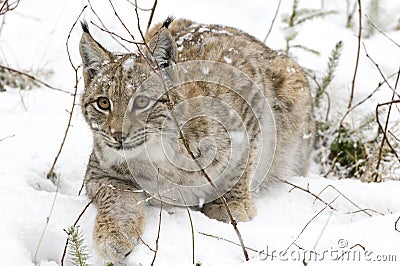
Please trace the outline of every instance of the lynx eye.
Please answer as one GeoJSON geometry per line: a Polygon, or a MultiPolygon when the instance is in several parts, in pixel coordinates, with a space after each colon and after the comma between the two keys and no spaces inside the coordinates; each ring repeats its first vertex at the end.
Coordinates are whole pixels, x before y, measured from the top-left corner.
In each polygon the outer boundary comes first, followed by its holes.
{"type": "Polygon", "coordinates": [[[142,109],[146,108],[149,104],[150,103],[150,99],[148,97],[144,96],[139,96],[135,98],[133,104],[133,108],[136,109],[142,109]]]}
{"type": "Polygon", "coordinates": [[[111,106],[109,99],[105,97],[99,97],[97,100],[97,105],[101,110],[105,110],[106,111],[110,110],[110,106],[111,106]]]}

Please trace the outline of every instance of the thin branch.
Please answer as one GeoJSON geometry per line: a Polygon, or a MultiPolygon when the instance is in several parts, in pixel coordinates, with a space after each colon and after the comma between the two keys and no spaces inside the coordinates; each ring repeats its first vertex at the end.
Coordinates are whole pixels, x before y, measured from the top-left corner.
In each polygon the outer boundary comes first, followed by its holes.
{"type": "MultiPolygon", "coordinates": [[[[94,195],[90,200],[85,206],[78,216],[73,225],[75,227],[78,223],[81,218],[88,208],[95,200],[99,193],[105,188],[107,188],[107,186],[103,185],[99,187],[99,188],[94,195]]],[[[65,244],[61,260],[61,266],[65,265],[64,264],[64,261],[66,254],[67,249],[69,240],[68,236],[65,244]]]]}
{"type": "Polygon", "coordinates": [[[349,212],[345,212],[344,214],[353,214],[361,212],[370,211],[377,214],[384,216],[385,214],[382,213],[374,210],[372,209],[367,208],[365,209],[361,209],[349,212]]]}
{"type": "Polygon", "coordinates": [[[351,89],[349,102],[347,107],[348,109],[351,108],[353,100],[355,87],[356,78],[358,69],[359,61],[361,46],[362,26],[362,17],[361,4],[361,0],[358,0],[359,21],[358,34],[357,54],[356,59],[356,64],[355,66],[351,89]]]}
{"type": "Polygon", "coordinates": [[[18,70],[2,65],[0,65],[0,69],[3,69],[8,71],[11,72],[28,77],[30,79],[40,84],[41,84],[50,89],[70,94],[70,92],[66,91],[66,90],[55,87],[37,78],[32,75],[22,71],[18,70]]]}
{"type": "Polygon", "coordinates": [[[318,237],[313,247],[313,250],[315,250],[318,244],[326,230],[327,227],[333,215],[333,212],[330,212],[330,213],[318,237]]]}
{"type": "Polygon", "coordinates": [[[370,19],[368,15],[365,15],[365,16],[370,24],[379,32],[383,35],[394,44],[398,47],[400,48],[400,45],[395,41],[391,38],[384,32],[370,19]]]}
{"type": "MultiPolygon", "coordinates": [[[[179,139],[181,139],[188,154],[191,158],[198,166],[202,175],[208,182],[217,194],[221,194],[216,186],[212,180],[200,164],[191,150],[187,141],[183,134],[176,117],[172,112],[171,115],[176,126],[179,130],[179,139]]],[[[238,238],[241,245],[242,251],[246,261],[250,260],[249,259],[248,254],[245,248],[241,234],[238,228],[236,220],[235,220],[224,196],[220,196],[219,198],[222,204],[227,212],[230,222],[238,238]]],[[[170,111],[174,110],[173,109],[173,105],[169,95],[168,90],[163,77],[161,73],[155,70],[162,70],[156,59],[155,61],[156,67],[153,67],[147,58],[142,54],[140,47],[137,47],[139,51],[153,70],[155,74],[159,77],[162,83],[163,88],[167,97],[167,106],[170,111]]],[[[135,0],[135,11],[137,19],[138,29],[143,40],[145,46],[149,53],[153,54],[146,41],[143,33],[140,27],[140,20],[138,11],[137,6],[137,0],[135,0]]],[[[115,11],[115,15],[118,16],[118,15],[115,11]]]]}
{"type": "Polygon", "coordinates": [[[298,240],[305,230],[311,223],[314,219],[320,215],[326,208],[331,207],[330,205],[335,201],[336,201],[339,196],[338,196],[334,198],[329,204],[325,206],[312,217],[306,224],[302,229],[300,232],[292,242],[286,249],[284,252],[284,254],[286,254],[288,250],[289,250],[291,246],[295,244],[297,240],[298,240]]]}
{"type": "MultiPolygon", "coordinates": [[[[339,128],[341,128],[345,119],[348,115],[350,113],[355,109],[360,106],[365,102],[371,98],[382,86],[384,83],[388,84],[387,78],[385,77],[383,77],[383,81],[379,82],[376,88],[368,95],[363,99],[361,100],[356,104],[351,107],[352,108],[347,109],[345,113],[342,117],[339,123],[339,128]]],[[[388,76],[388,78],[390,78],[398,74],[397,73],[397,72],[388,76]]],[[[339,135],[337,136],[340,136],[340,132],[339,130],[339,135]]],[[[378,66],[377,66],[378,68],[380,67],[378,66]]]]}
{"type": "MultiPolygon", "coordinates": [[[[386,135],[387,133],[389,121],[393,102],[395,98],[396,92],[397,87],[400,75],[400,67],[398,73],[396,80],[394,90],[392,94],[391,103],[389,104],[389,108],[386,119],[385,124],[384,131],[383,129],[382,133],[384,136],[382,139],[379,151],[377,164],[376,165],[376,171],[373,175],[373,178],[376,183],[378,180],[379,175],[378,173],[380,165],[382,158],[383,149],[385,142],[388,139],[386,135]]],[[[379,105],[377,105],[376,110],[376,117],[378,124],[380,124],[379,117],[379,105]]]]}
{"type": "Polygon", "coordinates": [[[348,0],[347,1],[346,0],[347,4],[346,10],[347,16],[346,28],[350,28],[352,19],[355,13],[357,5],[357,2],[355,1],[351,10],[350,9],[350,4],[348,0]]]}
{"type": "MultiPolygon", "coordinates": [[[[377,113],[378,113],[378,109],[383,106],[387,105],[391,105],[394,103],[400,103],[400,100],[394,100],[392,101],[380,104],[379,103],[376,107],[376,118],[378,123],[379,129],[381,132],[385,132],[381,123],[380,122],[379,117],[377,113]]],[[[389,147],[394,155],[395,155],[398,160],[400,159],[396,151],[392,145],[391,144],[386,134],[383,134],[383,137],[389,147]]]]}
{"type": "MultiPolygon", "coordinates": [[[[342,117],[339,123],[339,128],[341,128],[345,119],[346,118],[348,114],[361,105],[373,96],[381,87],[384,83],[385,82],[380,82],[376,88],[367,96],[362,100],[358,102],[358,103],[354,105],[350,108],[347,109],[345,113],[342,117]]],[[[340,135],[340,130],[339,132],[339,137],[340,135]]]]}
{"type": "Polygon", "coordinates": [[[270,25],[269,29],[263,41],[263,43],[267,43],[266,42],[271,32],[276,19],[279,12],[280,7],[281,3],[281,0],[279,0],[277,7],[275,11],[275,13],[270,25]]]}
{"type": "MultiPolygon", "coordinates": [[[[147,25],[146,31],[148,31],[151,25],[152,21],[155,11],[157,4],[157,0],[154,0],[154,3],[151,9],[151,11],[149,19],[147,25]]],[[[136,4],[136,8],[138,8],[137,6],[136,4]]],[[[135,2],[137,5],[136,1],[135,2]]]]}
{"type": "Polygon", "coordinates": [[[91,20],[91,24],[98,28],[98,29],[111,35],[117,37],[122,40],[129,43],[137,45],[141,44],[145,44],[142,42],[138,42],[130,40],[129,40],[125,38],[120,35],[119,35],[114,32],[108,30],[99,26],[92,21],[91,20]]]}
{"type": "Polygon", "coordinates": [[[13,135],[7,136],[0,139],[0,141],[2,141],[16,136],[15,135],[14,133],[13,135]]]}
{"type": "Polygon", "coordinates": [[[71,34],[73,29],[86,8],[88,6],[84,6],[82,10],[70,29],[66,42],[66,47],[69,60],[71,65],[75,72],[75,82],[73,98],[71,109],[69,113],[69,117],[66,129],[63,138],[56,156],[50,169],[47,175],[48,179],[52,178],[55,174],[54,173],[54,169],[59,157],[61,153],[70,128],[76,101],[77,92],[79,80],[78,76],[78,72],[79,66],[75,67],[75,65],[73,64],[68,45],[71,34]]]}
{"type": "Polygon", "coordinates": [[[137,234],[140,241],[151,251],[155,253],[156,251],[152,248],[151,248],[149,244],[144,241],[140,235],[139,231],[135,228],[134,227],[136,234],[137,234]]]}
{"type": "Polygon", "coordinates": [[[329,188],[331,188],[341,195],[341,196],[349,202],[359,210],[369,216],[372,217],[372,215],[366,211],[369,209],[362,208],[360,207],[355,203],[351,200],[345,195],[335,187],[332,185],[328,185],[323,189],[322,189],[318,195],[320,196],[323,192],[329,188]]]}
{"type": "Polygon", "coordinates": [[[388,132],[396,141],[400,142],[400,139],[396,136],[394,134],[391,130],[388,130],[388,132]]]}
{"type": "Polygon", "coordinates": [[[37,266],[37,257],[45,234],[47,230],[48,225],[50,221],[50,217],[51,217],[53,212],[56,200],[58,195],[60,180],[60,178],[58,178],[56,189],[52,202],[48,216],[46,217],[46,221],[40,236],[35,252],[34,257],[34,262],[35,266],[37,266]]]}
{"type": "Polygon", "coordinates": [[[135,39],[133,35],[123,21],[118,14],[116,10],[112,1],[113,0],[109,0],[110,5],[111,5],[114,12],[114,14],[117,18],[121,24],[131,37],[134,42],[135,39]]]}
{"type": "Polygon", "coordinates": [[[178,191],[185,205],[186,210],[188,214],[191,229],[192,243],[192,263],[194,266],[195,262],[195,247],[194,232],[194,228],[192,219],[190,211],[185,199],[183,195],[179,189],[178,190],[178,191]]]}
{"type": "Polygon", "coordinates": [[[17,0],[13,2],[10,4],[8,0],[5,0],[3,4],[0,9],[0,16],[3,15],[8,12],[13,10],[18,7],[18,6],[20,2],[20,0],[17,0]]]}
{"type": "MultiPolygon", "coordinates": [[[[135,0],[135,12],[137,20],[137,27],[141,36],[142,40],[145,40],[145,37],[143,32],[140,26],[139,12],[138,11],[137,4],[137,0],[135,0]]],[[[146,48],[148,48],[147,44],[146,43],[146,48]]]]}
{"type": "MultiPolygon", "coordinates": [[[[89,6],[91,10],[96,17],[99,21],[103,28],[107,30],[108,33],[110,33],[105,25],[101,19],[95,11],[92,5],[90,0],[88,0],[89,6]]],[[[129,52],[129,49],[121,42],[113,35],[115,34],[111,34],[111,38],[112,38],[122,47],[127,51],[129,52]]]]}
{"type": "MultiPolygon", "coordinates": [[[[152,11],[152,9],[150,8],[142,8],[136,5],[137,8],[142,11],[152,11]]],[[[128,0],[126,0],[128,3],[135,7],[135,4],[132,2],[128,0]]]]}
{"type": "Polygon", "coordinates": [[[289,192],[290,192],[295,188],[305,192],[311,195],[316,199],[314,200],[318,200],[324,204],[332,210],[337,211],[337,210],[328,203],[321,199],[319,196],[314,193],[310,191],[308,185],[306,189],[301,187],[286,180],[284,180],[280,179],[280,181],[293,187],[289,192]]]}
{"type": "MultiPolygon", "coordinates": [[[[157,235],[155,243],[155,248],[153,257],[152,261],[150,265],[153,266],[155,262],[159,247],[159,242],[161,227],[162,218],[163,202],[161,198],[161,195],[158,193],[159,198],[160,202],[159,218],[158,222],[158,226],[157,235]]],[[[157,191],[159,191],[159,168],[157,171],[157,191]]]]}
{"type": "MultiPolygon", "coordinates": [[[[55,175],[53,171],[56,163],[60,154],[66,138],[70,125],[70,123],[72,119],[72,114],[75,106],[75,102],[77,93],[78,81],[78,76],[77,72],[78,68],[75,68],[72,62],[69,51],[68,47],[68,43],[72,30],[74,27],[87,6],[85,6],[82,10],[79,15],[76,19],[73,25],[70,30],[66,43],[68,56],[72,66],[74,68],[75,72],[76,79],[75,90],[73,96],[73,101],[72,108],[71,110],[67,128],[64,135],[60,148],[56,156],[49,172],[47,175],[47,178],[53,178],[55,175]]],[[[37,264],[37,256],[44,236],[52,214],[58,193],[59,189],[60,181],[61,177],[57,179],[57,184],[55,193],[49,213],[48,217],[46,218],[46,222],[40,237],[35,253],[34,258],[34,262],[36,266],[37,264]]]]}
{"type": "MultiPolygon", "coordinates": [[[[214,238],[218,240],[224,241],[235,245],[240,247],[241,245],[231,240],[227,239],[217,236],[206,233],[201,232],[197,232],[201,235],[203,235],[209,237],[214,238]]],[[[247,247],[244,247],[248,250],[258,253],[262,253],[264,251],[260,251],[250,247],[245,246],[247,247]]]]}
{"type": "MultiPolygon", "coordinates": [[[[396,94],[396,96],[400,98],[400,94],[398,94],[394,88],[391,85],[388,81],[387,77],[384,74],[379,66],[372,58],[367,51],[365,44],[363,42],[363,47],[366,54],[366,57],[372,62],[379,72],[381,76],[383,79],[384,83],[386,83],[389,88],[396,94]]],[[[397,75],[397,72],[396,73],[397,75]]]]}

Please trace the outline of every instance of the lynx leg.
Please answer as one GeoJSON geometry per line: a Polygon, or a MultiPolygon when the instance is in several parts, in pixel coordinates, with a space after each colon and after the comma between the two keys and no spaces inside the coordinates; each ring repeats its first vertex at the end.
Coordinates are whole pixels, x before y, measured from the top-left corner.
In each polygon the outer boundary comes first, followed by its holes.
{"type": "MultiPolygon", "coordinates": [[[[144,213],[142,204],[137,204],[143,197],[142,193],[135,192],[130,186],[122,185],[118,182],[112,182],[111,186],[107,186],[98,195],[95,202],[98,209],[98,213],[96,219],[93,234],[97,249],[101,256],[107,260],[114,262],[122,262],[128,256],[135,246],[139,236],[143,231],[144,213]]],[[[90,182],[86,183],[88,189],[90,186],[90,182]]]]}
{"type": "MultiPolygon", "coordinates": [[[[231,190],[224,194],[226,201],[234,219],[239,222],[251,221],[256,214],[256,209],[253,202],[251,197],[251,193],[249,190],[249,182],[246,174],[238,182],[231,190]]],[[[202,211],[206,215],[210,218],[225,222],[230,222],[230,218],[226,209],[220,198],[219,198],[209,203],[205,204],[202,211]]]]}

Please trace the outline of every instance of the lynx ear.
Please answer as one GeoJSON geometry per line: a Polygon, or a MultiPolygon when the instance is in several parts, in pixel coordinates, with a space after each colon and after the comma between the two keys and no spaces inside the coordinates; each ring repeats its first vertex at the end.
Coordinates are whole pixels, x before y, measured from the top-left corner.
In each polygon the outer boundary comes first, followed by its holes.
{"type": "MultiPolygon", "coordinates": [[[[167,27],[163,25],[163,26],[155,35],[149,42],[149,47],[151,51],[146,51],[146,56],[154,65],[158,65],[162,68],[170,66],[176,62],[176,50],[177,50],[175,42],[170,32],[167,27]]],[[[170,21],[169,23],[166,25],[169,25],[170,21]]]]}
{"type": "Polygon", "coordinates": [[[81,38],[80,43],[79,49],[83,64],[83,73],[84,77],[85,85],[88,85],[96,74],[100,71],[102,64],[106,61],[110,61],[111,56],[110,52],[105,49],[97,42],[93,38],[88,30],[88,26],[86,22],[82,22],[81,25],[82,25],[83,33],[81,38]]]}

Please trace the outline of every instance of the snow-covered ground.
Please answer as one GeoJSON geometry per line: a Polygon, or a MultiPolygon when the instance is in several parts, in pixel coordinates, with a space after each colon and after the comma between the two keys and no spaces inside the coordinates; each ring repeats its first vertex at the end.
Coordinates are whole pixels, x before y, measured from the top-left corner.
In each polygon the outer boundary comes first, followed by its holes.
{"type": "MultiPolygon", "coordinates": [[[[332,206],[334,210],[327,207],[310,194],[285,184],[275,185],[264,195],[258,195],[256,199],[258,214],[252,222],[238,224],[246,246],[256,251],[249,250],[250,261],[245,262],[239,246],[200,233],[208,234],[238,242],[231,225],[211,220],[199,212],[191,211],[194,229],[194,260],[202,265],[268,265],[285,264],[302,265],[303,255],[310,265],[350,264],[371,265],[394,265],[400,261],[400,232],[395,231],[395,222],[400,215],[400,182],[366,183],[351,179],[343,180],[326,179],[319,175],[317,163],[309,177],[293,177],[288,181],[316,194],[332,206]],[[351,251],[350,255],[341,256],[344,251],[351,251]],[[310,254],[311,250],[317,251],[318,255],[310,254]]],[[[9,88],[0,94],[0,265],[32,265],[36,262],[42,266],[59,265],[67,236],[63,230],[71,226],[89,200],[84,195],[78,196],[91,147],[91,136],[77,105],[69,133],[55,170],[59,178],[59,188],[45,177],[57,152],[67,124],[73,96],[43,87],[27,91],[22,91],[9,88]],[[48,224],[39,247],[39,240],[48,219],[48,224]]],[[[47,69],[55,73],[45,81],[72,93],[75,79],[73,70],[69,64],[65,46],[69,30],[85,3],[80,1],[50,0],[35,1],[21,0],[19,8],[7,14],[0,38],[1,62],[17,69],[47,69]]],[[[332,103],[332,115],[344,113],[353,75],[357,46],[356,28],[346,29],[346,1],[320,1],[300,0],[300,7],[320,8],[322,3],[327,10],[338,10],[337,14],[302,24],[295,42],[321,52],[320,57],[296,48],[291,52],[302,66],[321,73],[325,68],[330,51],[339,40],[344,42],[343,53],[330,92],[332,103]]],[[[159,1],[153,21],[161,21],[171,14],[206,23],[218,23],[240,28],[261,40],[265,37],[279,1],[227,1],[159,1]]],[[[192,261],[192,235],[187,210],[180,208],[162,211],[162,221],[156,265],[190,265],[192,261]]],[[[386,76],[399,71],[400,49],[380,33],[362,41],[369,54],[379,65],[386,76]]],[[[383,79],[362,49],[355,93],[355,102],[368,95],[383,79]]],[[[400,43],[400,31],[396,29],[400,12],[400,1],[381,0],[380,23],[390,38],[400,43]]],[[[104,265],[94,248],[91,234],[96,213],[96,208],[92,206],[84,214],[79,224],[86,238],[92,265],[104,265]]],[[[266,44],[275,49],[282,49],[285,45],[281,15],[290,13],[292,1],[283,0],[279,15],[266,44]]],[[[123,29],[114,15],[108,1],[99,0],[92,5],[110,30],[123,33],[123,29]]],[[[159,218],[159,209],[155,207],[148,210],[143,240],[154,248],[159,218]]],[[[356,121],[360,114],[374,111],[376,103],[390,101],[391,91],[384,85],[379,93],[349,117],[356,121]]],[[[140,242],[127,260],[128,265],[150,265],[154,253],[140,242]]],[[[135,34],[136,20],[133,7],[125,1],[114,1],[117,9],[135,34]]],[[[72,32],[69,45],[74,63],[79,64],[78,46],[81,30],[77,26],[72,32]]],[[[94,36],[112,50],[122,50],[110,37],[92,27],[94,36]]],[[[87,20],[97,20],[88,8],[84,15],[87,20]]],[[[141,22],[145,27],[148,13],[142,12],[141,22]]],[[[150,7],[153,3],[141,1],[142,7],[150,7]]],[[[369,1],[362,1],[365,11],[369,1]]],[[[78,91],[82,92],[82,81],[78,91]]],[[[394,77],[388,81],[394,83],[394,77]]]]}

